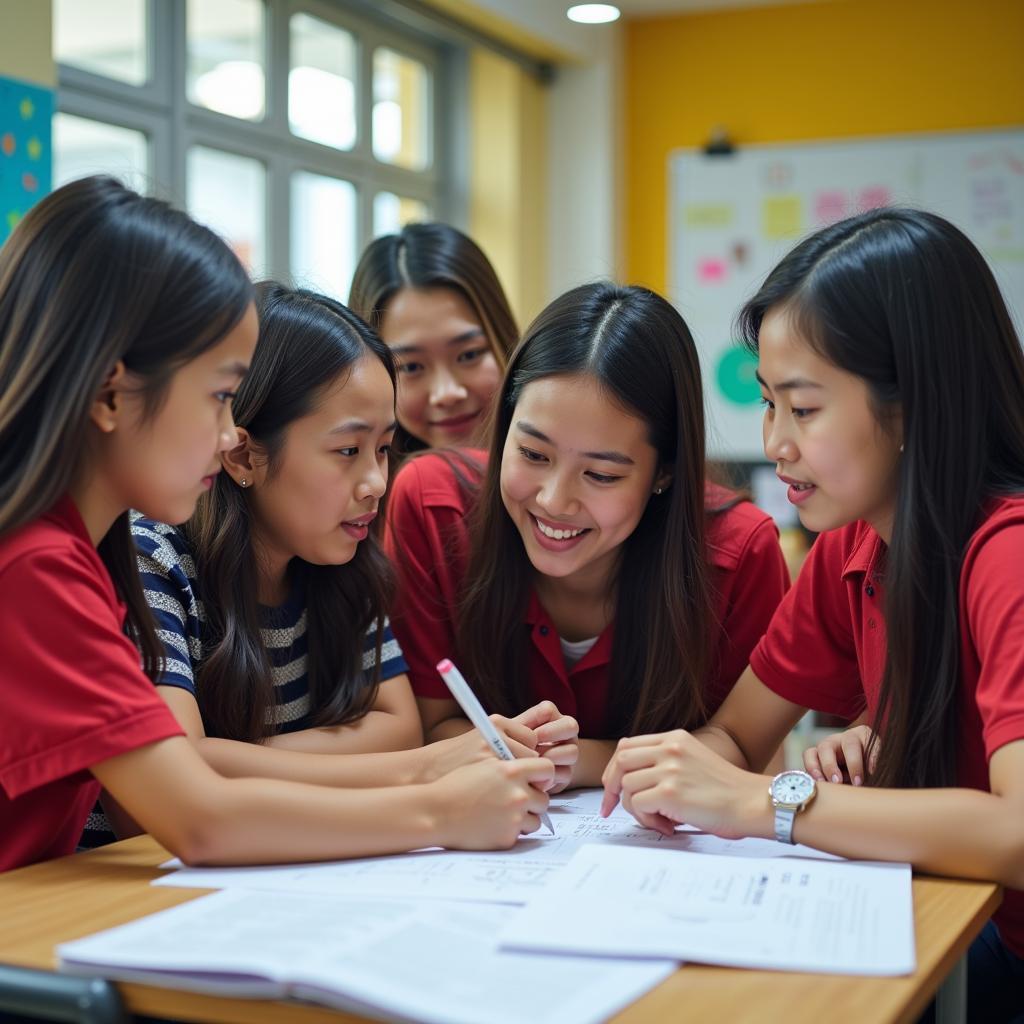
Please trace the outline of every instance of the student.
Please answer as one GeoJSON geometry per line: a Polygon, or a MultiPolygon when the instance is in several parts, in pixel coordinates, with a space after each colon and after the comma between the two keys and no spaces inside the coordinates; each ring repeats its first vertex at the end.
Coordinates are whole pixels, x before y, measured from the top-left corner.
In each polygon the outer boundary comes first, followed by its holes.
{"type": "Polygon", "coordinates": [[[507,715],[537,701],[550,701],[549,710],[577,718],[581,737],[576,769],[561,765],[556,749],[547,754],[559,767],[559,785],[596,785],[618,738],[633,731],[702,724],[728,693],[789,584],[773,522],[748,502],[706,480],[704,406],[697,350],[684,321],[668,302],[646,289],[601,283],[577,287],[552,303],[534,322],[510,361],[497,402],[490,454],[428,454],[411,459],[397,476],[390,503],[387,541],[400,575],[393,624],[407,658],[428,739],[450,736],[469,727],[434,672],[435,662],[452,652],[487,709],[507,715]]]}
{"type": "Polygon", "coordinates": [[[0,252],[0,616],[6,641],[0,667],[0,833],[0,870],[71,852],[101,785],[156,839],[186,861],[216,863],[314,859],[400,851],[434,843],[478,848],[510,844],[522,829],[533,829],[548,798],[537,787],[552,779],[552,766],[540,758],[471,764],[428,784],[347,790],[254,777],[226,778],[204,762],[152,685],[162,654],[137,573],[127,510],[133,507],[162,522],[182,522],[216,479],[220,455],[238,444],[229,403],[249,363],[258,333],[250,283],[224,242],[180,212],[102,177],[81,179],[56,191],[29,211],[0,252]]]}
{"type": "Polygon", "coordinates": [[[1007,887],[1002,905],[971,955],[969,995],[974,1018],[993,1022],[1024,1012],[1024,642],[1024,358],[1006,306],[983,256],[959,230],[934,214],[887,208],[827,227],[797,247],[771,274],[740,316],[746,342],[757,355],[765,403],[764,443],[805,526],[822,533],[736,688],[703,731],[625,739],[606,773],[606,807],[619,795],[642,823],[664,830],[680,820],[722,834],[772,836],[775,829],[766,778],[756,773],[806,707],[868,721],[880,740],[866,760],[870,787],[831,785],[801,773],[788,779],[800,792],[779,809],[779,835],[848,857],[908,861],[930,873],[996,880],[1007,887]]]}
{"type": "Polygon", "coordinates": [[[471,239],[450,226],[435,223],[407,225],[399,234],[380,237],[368,246],[357,265],[348,304],[377,331],[396,357],[399,375],[397,448],[399,452],[477,443],[483,436],[483,426],[509,355],[519,336],[504,290],[486,256],[471,239]]]}

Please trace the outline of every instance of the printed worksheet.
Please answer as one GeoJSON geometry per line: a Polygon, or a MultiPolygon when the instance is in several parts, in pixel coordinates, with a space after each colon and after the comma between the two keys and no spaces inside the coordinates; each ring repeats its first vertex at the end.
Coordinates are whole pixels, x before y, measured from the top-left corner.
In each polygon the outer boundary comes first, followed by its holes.
{"type": "Polygon", "coordinates": [[[605,844],[584,846],[543,892],[511,919],[501,939],[507,948],[545,952],[634,957],[668,957],[714,964],[778,970],[875,975],[908,974],[915,969],[915,955],[910,865],[848,862],[832,860],[739,857],[605,844]]]}
{"type": "Polygon", "coordinates": [[[501,951],[496,935],[512,910],[494,905],[446,905],[431,901],[378,900],[236,890],[220,892],[56,948],[62,970],[225,995],[272,998],[292,995],[352,1011],[435,1024],[517,1024],[527,1018],[537,1024],[596,1024],[609,1018],[672,973],[678,964],[663,960],[618,962],[584,957],[552,957],[501,951]]]}
{"type": "Polygon", "coordinates": [[[433,849],[393,856],[308,864],[233,868],[184,868],[178,860],[163,865],[172,870],[152,884],[191,888],[239,888],[407,898],[417,897],[519,904],[533,897],[587,844],[690,851],[750,857],[832,857],[808,847],[790,846],[760,839],[724,840],[683,826],[670,838],[642,827],[620,807],[606,819],[599,816],[601,790],[587,790],[553,798],[549,812],[556,834],[537,834],[522,838],[511,850],[487,853],[457,852],[433,849]]]}

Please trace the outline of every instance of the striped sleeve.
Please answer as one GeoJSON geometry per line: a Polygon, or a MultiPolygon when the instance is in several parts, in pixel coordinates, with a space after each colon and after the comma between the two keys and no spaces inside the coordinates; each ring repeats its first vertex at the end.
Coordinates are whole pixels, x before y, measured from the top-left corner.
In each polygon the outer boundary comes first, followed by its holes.
{"type": "Polygon", "coordinates": [[[132,531],[137,551],[137,562],[146,600],[155,617],[158,638],[163,648],[164,662],[156,684],[180,687],[195,695],[194,669],[202,655],[200,607],[194,593],[195,570],[191,555],[180,533],[172,527],[133,514],[132,531]]]}
{"type": "Polygon", "coordinates": [[[380,678],[381,682],[408,672],[408,667],[398,641],[393,634],[389,620],[385,617],[382,631],[372,627],[367,633],[364,641],[363,668],[369,677],[377,663],[376,648],[378,636],[381,633],[380,678]]]}

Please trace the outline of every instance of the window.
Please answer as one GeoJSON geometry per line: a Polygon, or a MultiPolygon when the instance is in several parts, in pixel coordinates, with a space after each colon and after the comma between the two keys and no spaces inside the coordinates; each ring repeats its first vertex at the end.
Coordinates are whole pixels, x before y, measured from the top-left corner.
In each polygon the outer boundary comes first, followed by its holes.
{"type": "Polygon", "coordinates": [[[53,0],[56,57],[60,64],[59,112],[54,120],[54,181],[58,184],[95,171],[111,172],[137,188],[184,202],[190,213],[222,235],[255,277],[272,276],[346,299],[358,254],[374,235],[397,230],[409,220],[458,216],[440,170],[452,162],[445,132],[456,96],[449,83],[452,52],[433,39],[340,0],[76,0],[53,0]]]}

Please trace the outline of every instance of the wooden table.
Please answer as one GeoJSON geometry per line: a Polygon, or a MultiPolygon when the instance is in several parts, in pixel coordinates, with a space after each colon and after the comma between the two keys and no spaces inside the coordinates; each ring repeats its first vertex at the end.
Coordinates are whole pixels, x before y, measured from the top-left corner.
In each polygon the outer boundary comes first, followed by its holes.
{"type": "MultiPolygon", "coordinates": [[[[957,964],[1000,901],[1002,891],[994,884],[915,876],[913,886],[918,969],[912,977],[897,978],[808,975],[687,965],[614,1019],[620,1024],[648,1024],[677,1020],[806,1024],[873,1024],[913,1022],[957,964]]],[[[54,946],[193,899],[203,891],[149,886],[159,864],[170,856],[150,836],[141,836],[89,853],[52,861],[0,875],[0,963],[47,970],[55,968],[54,946]]],[[[363,1019],[302,1004],[219,998],[134,984],[119,984],[118,988],[130,1012],[183,1020],[253,1024],[287,1021],[302,1024],[339,1024],[363,1019]]]]}

